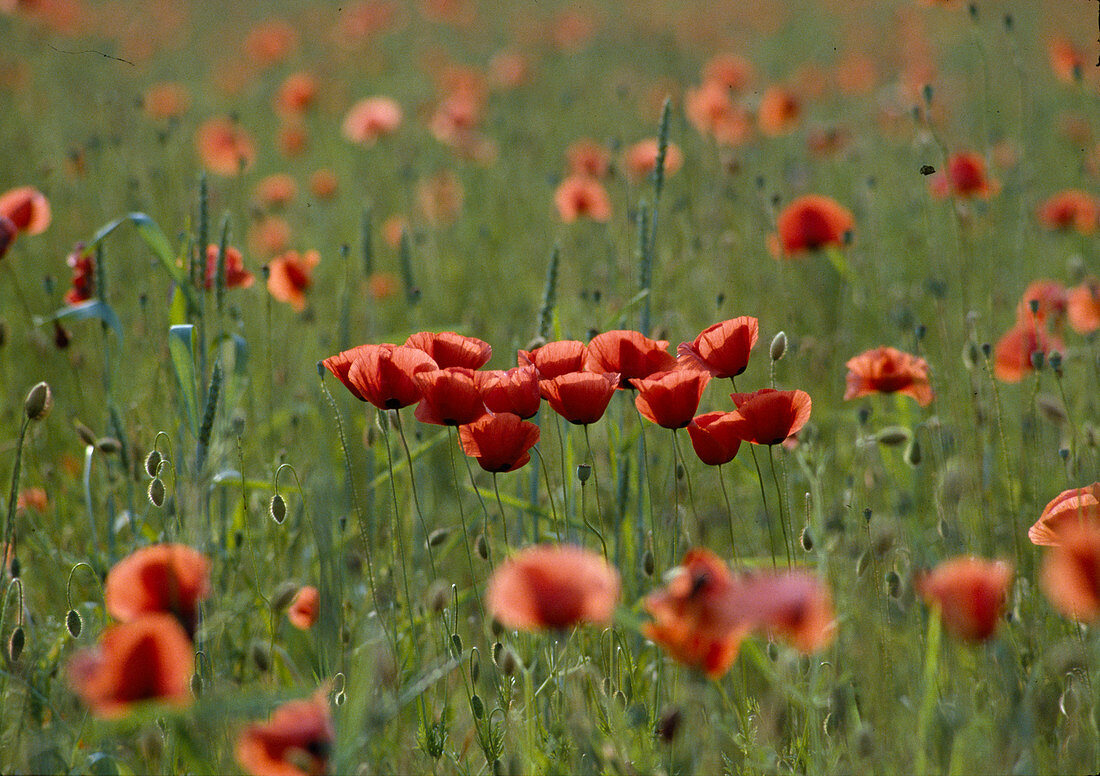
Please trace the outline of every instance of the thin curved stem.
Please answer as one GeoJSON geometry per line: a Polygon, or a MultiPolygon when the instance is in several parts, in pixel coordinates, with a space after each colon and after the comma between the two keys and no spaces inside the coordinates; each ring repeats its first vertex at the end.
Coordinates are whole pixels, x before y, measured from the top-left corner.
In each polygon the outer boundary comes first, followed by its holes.
{"type": "MultiPolygon", "coordinates": [[[[414,473],[413,462],[401,419],[400,412],[395,410],[394,415],[396,419],[396,424],[406,457],[415,509],[426,541],[429,532],[420,505],[414,473]]],[[[429,542],[425,541],[427,550],[432,577],[434,580],[437,575],[433,552],[429,542]]]]}

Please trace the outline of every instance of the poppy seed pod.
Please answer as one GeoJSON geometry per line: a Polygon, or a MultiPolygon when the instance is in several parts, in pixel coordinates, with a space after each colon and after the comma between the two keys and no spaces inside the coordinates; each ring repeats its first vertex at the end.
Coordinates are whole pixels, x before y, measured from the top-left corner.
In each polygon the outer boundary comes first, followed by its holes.
{"type": "Polygon", "coordinates": [[[49,415],[53,405],[52,391],[46,382],[39,382],[29,391],[24,404],[24,409],[27,419],[34,421],[42,421],[49,415]]]}
{"type": "Polygon", "coordinates": [[[17,662],[20,658],[25,645],[25,632],[22,626],[17,626],[12,632],[9,642],[9,657],[12,662],[17,662]]]}

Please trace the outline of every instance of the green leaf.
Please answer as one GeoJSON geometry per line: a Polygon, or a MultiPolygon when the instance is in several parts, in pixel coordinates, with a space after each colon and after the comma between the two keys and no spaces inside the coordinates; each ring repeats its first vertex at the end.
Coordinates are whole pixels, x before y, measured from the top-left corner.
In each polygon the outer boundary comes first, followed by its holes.
{"type": "Polygon", "coordinates": [[[33,320],[36,326],[55,321],[66,319],[81,320],[90,319],[98,319],[111,328],[120,344],[124,338],[120,322],[115,312],[108,304],[101,300],[94,299],[74,305],[65,307],[47,316],[35,316],[33,320]]]}
{"type": "Polygon", "coordinates": [[[194,354],[195,342],[194,325],[171,325],[169,332],[169,348],[172,361],[178,377],[190,428],[195,435],[198,431],[198,401],[196,389],[195,364],[194,354]]]}
{"type": "Polygon", "coordinates": [[[190,305],[198,307],[193,295],[193,290],[190,286],[184,268],[177,263],[177,258],[168,239],[157,223],[147,214],[140,212],[131,212],[101,227],[95,234],[87,247],[93,248],[111,234],[122,224],[129,222],[134,225],[139,235],[160,262],[170,277],[182,291],[190,305]]]}

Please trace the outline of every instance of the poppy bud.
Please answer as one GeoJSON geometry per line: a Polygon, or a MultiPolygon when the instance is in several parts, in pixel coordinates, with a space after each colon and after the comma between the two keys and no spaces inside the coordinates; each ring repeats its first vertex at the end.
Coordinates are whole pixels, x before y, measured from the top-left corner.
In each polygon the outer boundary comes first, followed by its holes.
{"type": "Polygon", "coordinates": [[[250,645],[249,654],[253,663],[261,673],[265,673],[271,668],[271,657],[269,649],[266,643],[255,639],[250,645]]]}
{"type": "Polygon", "coordinates": [[[191,677],[189,684],[190,690],[193,696],[197,697],[201,696],[203,689],[203,681],[200,675],[196,672],[191,677]]]}
{"type": "Polygon", "coordinates": [[[342,706],[346,701],[346,693],[342,690],[335,694],[334,699],[333,699],[336,706],[342,706]]]}
{"type": "Polygon", "coordinates": [[[281,525],[284,521],[286,516],[286,505],[285,501],[281,495],[277,493],[272,498],[270,504],[269,511],[272,518],[276,523],[281,525]]]}
{"type": "Polygon", "coordinates": [[[276,612],[281,611],[287,607],[294,599],[300,588],[297,582],[290,580],[286,580],[277,587],[271,597],[271,608],[276,612]]]}
{"type": "Polygon", "coordinates": [[[888,595],[893,598],[898,598],[901,591],[901,581],[900,576],[896,571],[892,570],[885,575],[885,583],[888,595]]]}
{"type": "Polygon", "coordinates": [[[862,577],[865,572],[870,561],[870,553],[865,551],[859,557],[857,561],[856,570],[857,577],[862,577]]]}
{"type": "Polygon", "coordinates": [[[145,470],[149,477],[156,478],[157,476],[158,469],[163,459],[159,451],[155,449],[149,453],[145,459],[144,466],[145,470]]]}
{"type": "Polygon", "coordinates": [[[476,647],[471,650],[470,661],[470,676],[471,684],[477,685],[480,675],[480,652],[476,647]]]}
{"type": "Polygon", "coordinates": [[[648,576],[653,576],[655,569],[655,559],[653,553],[650,549],[646,549],[643,558],[643,569],[647,577],[648,576]]]}
{"type": "Polygon", "coordinates": [[[502,642],[496,641],[492,646],[492,657],[494,664],[499,667],[504,648],[502,642]]]}
{"type": "Polygon", "coordinates": [[[451,639],[452,645],[454,649],[457,654],[461,654],[463,650],[463,643],[461,637],[458,633],[451,633],[451,639]]]}
{"type": "Polygon", "coordinates": [[[904,456],[906,463],[915,468],[919,465],[922,459],[920,444],[918,439],[914,437],[906,449],[904,456]]]}
{"type": "Polygon", "coordinates": [[[82,619],[78,612],[74,609],[70,609],[67,613],[66,618],[66,628],[71,637],[78,638],[82,631],[82,619]]]}
{"type": "Polygon", "coordinates": [[[968,341],[963,350],[962,358],[964,365],[968,370],[973,371],[977,366],[980,356],[978,346],[972,341],[968,341]]]}
{"type": "Polygon", "coordinates": [[[1048,355],[1048,362],[1058,378],[1063,377],[1062,363],[1063,365],[1063,355],[1058,351],[1051,351],[1048,355]]]}
{"type": "Polygon", "coordinates": [[[578,465],[576,470],[577,478],[582,484],[587,482],[591,474],[591,465],[584,463],[578,465]]]}
{"type": "Polygon", "coordinates": [[[479,534],[476,540],[476,549],[478,556],[485,560],[489,560],[489,546],[485,537],[484,534],[479,534]]]}
{"type": "Polygon", "coordinates": [[[813,551],[814,543],[810,528],[807,525],[802,531],[800,537],[800,542],[804,551],[809,552],[813,551]]]}
{"type": "Polygon", "coordinates": [[[11,662],[17,662],[20,658],[25,645],[25,632],[22,626],[17,626],[12,632],[9,641],[9,655],[11,662]]]}
{"type": "Polygon", "coordinates": [[[158,476],[150,482],[148,489],[148,497],[151,503],[158,508],[164,505],[165,493],[165,487],[163,482],[158,476]]]}
{"type": "Polygon", "coordinates": [[[909,441],[911,436],[910,432],[907,428],[899,426],[890,426],[880,430],[875,436],[876,441],[882,445],[890,447],[898,446],[909,441]]]}
{"type": "Polygon", "coordinates": [[[656,733],[658,738],[665,744],[670,744],[674,739],[679,729],[682,718],[682,714],[679,708],[675,707],[671,707],[663,712],[657,724],[656,733]]]}
{"type": "Polygon", "coordinates": [[[38,382],[29,392],[25,400],[24,409],[27,418],[33,421],[42,421],[49,415],[53,405],[52,391],[46,382],[38,382]]]}
{"type": "Polygon", "coordinates": [[[238,413],[234,413],[231,420],[232,429],[234,435],[240,437],[244,435],[246,421],[244,416],[238,413]]]}
{"type": "Polygon", "coordinates": [[[428,608],[434,613],[438,614],[445,611],[450,597],[450,585],[443,580],[437,580],[429,589],[427,595],[428,608]]]}
{"type": "Polygon", "coordinates": [[[471,696],[470,701],[471,708],[475,718],[479,720],[483,718],[484,712],[484,706],[481,697],[476,693],[471,696]]]}
{"type": "Polygon", "coordinates": [[[981,344],[981,351],[984,357],[988,359],[992,352],[992,345],[987,342],[981,344]]]}
{"type": "Polygon", "coordinates": [[[428,546],[435,547],[443,543],[449,535],[450,531],[446,528],[440,528],[430,533],[427,542],[428,546]]]}
{"type": "Polygon", "coordinates": [[[106,455],[116,455],[120,453],[122,448],[121,443],[117,438],[105,436],[96,440],[95,445],[100,452],[106,455]]]}
{"type": "Polygon", "coordinates": [[[85,445],[95,447],[97,440],[93,431],[85,425],[79,421],[74,421],[74,426],[77,433],[85,445]]]}
{"type": "Polygon", "coordinates": [[[507,676],[512,676],[516,673],[520,666],[518,657],[512,649],[505,648],[500,659],[500,670],[507,676]]]}
{"type": "Polygon", "coordinates": [[[504,632],[503,624],[495,617],[492,617],[490,624],[490,628],[492,633],[495,638],[499,638],[504,632]]]}
{"type": "Polygon", "coordinates": [[[779,331],[774,337],[770,345],[769,353],[772,362],[778,362],[784,355],[787,348],[787,337],[784,331],[779,331]]]}

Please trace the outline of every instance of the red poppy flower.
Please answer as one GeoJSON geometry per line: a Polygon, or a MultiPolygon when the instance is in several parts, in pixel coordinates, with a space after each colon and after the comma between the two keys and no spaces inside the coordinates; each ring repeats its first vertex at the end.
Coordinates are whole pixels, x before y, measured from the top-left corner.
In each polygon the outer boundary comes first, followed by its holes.
{"type": "Polygon", "coordinates": [[[1012,383],[1019,382],[1034,370],[1031,354],[1038,352],[1047,355],[1053,351],[1064,352],[1064,347],[1060,339],[1050,334],[1032,322],[1019,322],[998,341],[994,349],[994,374],[1000,381],[1012,383]]]}
{"type": "Polygon", "coordinates": [[[82,243],[78,243],[67,258],[66,263],[72,270],[71,288],[64,297],[66,304],[75,305],[92,299],[95,295],[95,258],[91,250],[86,250],[82,243]]]}
{"type": "Polygon", "coordinates": [[[758,120],[761,132],[765,135],[773,137],[789,133],[797,127],[802,114],[801,102],[794,93],[783,87],[770,87],[763,94],[758,110],[758,120]]]}
{"type": "Polygon", "coordinates": [[[313,104],[316,98],[317,88],[317,81],[309,72],[296,72],[289,75],[280,86],[275,98],[276,111],[285,116],[291,116],[303,113],[313,104]]]}
{"type": "Polygon", "coordinates": [[[290,242],[292,234],[290,226],[284,219],[274,216],[269,216],[253,224],[248,231],[248,244],[252,252],[266,256],[274,256],[286,250],[290,242]]]}
{"type": "Polygon", "coordinates": [[[984,159],[980,155],[970,152],[959,152],[949,156],[946,173],[935,174],[930,183],[933,194],[940,197],[952,195],[961,198],[987,198],[999,190],[999,183],[988,178],[984,159]]]}
{"type": "Polygon", "coordinates": [[[1053,324],[1055,329],[1060,330],[1062,321],[1067,311],[1068,299],[1067,289],[1059,282],[1051,280],[1038,280],[1031,283],[1025,291],[1017,308],[1017,323],[1032,322],[1044,327],[1053,324]],[[1033,304],[1037,309],[1032,312],[1033,304]]]}
{"type": "Polygon", "coordinates": [[[25,186],[8,190],[0,196],[0,215],[8,218],[18,233],[25,233],[29,235],[36,235],[45,231],[51,221],[51,209],[48,201],[42,193],[33,187],[25,186]]]}
{"type": "Polygon", "coordinates": [[[478,369],[487,363],[491,357],[492,349],[489,344],[479,339],[460,335],[454,332],[419,332],[410,336],[404,344],[427,353],[438,364],[438,368],[463,367],[470,369],[478,369]]]}
{"type": "Polygon", "coordinates": [[[354,396],[362,401],[369,402],[380,409],[397,409],[419,402],[423,393],[415,379],[416,373],[437,369],[437,364],[424,352],[414,348],[389,344],[366,344],[342,352],[323,361],[324,366],[345,385],[354,396]]]}
{"type": "Polygon", "coordinates": [[[144,701],[162,701],[179,706],[189,705],[191,699],[189,685],[194,660],[193,649],[187,635],[175,618],[166,614],[147,614],[131,622],[111,627],[104,631],[96,648],[77,653],[68,665],[71,685],[98,717],[117,718],[125,715],[133,704],[144,701]]]}
{"type": "Polygon", "coordinates": [[[547,343],[531,351],[518,350],[517,362],[520,367],[529,364],[536,367],[543,398],[547,397],[543,384],[564,374],[583,371],[585,364],[587,349],[583,342],[567,340],[547,343]]]}
{"type": "Polygon", "coordinates": [[[245,771],[256,776],[317,776],[328,772],[328,758],[336,738],[328,705],[323,692],[319,691],[310,699],[294,700],[283,704],[276,709],[267,723],[250,725],[242,731],[237,741],[235,754],[238,762],[245,771]]]}
{"type": "Polygon", "coordinates": [[[571,372],[551,379],[540,381],[540,389],[553,410],[566,420],[576,425],[587,425],[597,422],[604,414],[618,384],[619,375],[615,373],[597,372],[571,372]]]}
{"type": "Polygon", "coordinates": [[[921,406],[927,406],[934,397],[929,381],[927,362],[923,359],[890,347],[881,347],[863,353],[849,360],[846,365],[848,369],[847,386],[844,399],[849,400],[874,393],[901,393],[911,396],[921,406]]]}
{"type": "Polygon", "coordinates": [[[256,146],[251,136],[229,118],[216,117],[208,120],[199,127],[196,136],[196,146],[200,160],[205,167],[212,172],[224,176],[234,176],[250,168],[256,159],[256,146]]]}
{"type": "Polygon", "coordinates": [[[567,545],[541,545],[521,550],[499,566],[488,581],[487,604],[490,611],[506,627],[528,631],[565,629],[582,623],[606,624],[610,622],[620,593],[620,575],[598,554],[579,547],[567,545]]]}
{"type": "Polygon", "coordinates": [[[759,332],[758,318],[742,316],[737,318],[713,324],[698,335],[692,343],[683,342],[676,349],[680,360],[697,368],[708,371],[712,376],[720,378],[731,378],[744,372],[752,349],[758,340],[759,332]]]}
{"type": "Polygon", "coordinates": [[[733,431],[743,440],[754,444],[767,445],[778,444],[801,429],[811,415],[811,399],[808,394],[800,390],[784,391],[762,389],[752,393],[734,393],[730,395],[737,409],[732,419],[733,431]]]}
{"type": "Polygon", "coordinates": [[[677,429],[688,426],[696,412],[704,390],[711,377],[710,373],[691,369],[655,373],[647,378],[636,378],[634,384],[637,391],[635,403],[641,415],[652,422],[664,428],[677,429]]]}
{"type": "Polygon", "coordinates": [[[1000,619],[1013,575],[1012,565],[1002,561],[987,561],[972,557],[960,557],[940,563],[931,573],[917,579],[915,587],[925,600],[940,610],[945,628],[958,638],[973,642],[984,641],[992,636],[1000,619]]]}
{"type": "Polygon", "coordinates": [[[751,83],[753,76],[753,66],[748,60],[741,56],[730,53],[722,53],[714,56],[705,63],[702,71],[703,81],[712,82],[734,92],[743,90],[751,83]]]}
{"type": "Polygon", "coordinates": [[[366,145],[372,145],[380,138],[391,134],[398,129],[402,121],[402,111],[397,102],[387,97],[374,97],[361,100],[353,105],[346,115],[342,127],[343,135],[350,141],[366,145]]]}
{"type": "Polygon", "coordinates": [[[183,85],[173,82],[162,82],[153,85],[144,92],[142,99],[142,108],[149,117],[154,120],[166,120],[182,116],[189,108],[191,101],[190,94],[183,85]]]}
{"type": "Polygon", "coordinates": [[[688,91],[685,96],[685,112],[689,121],[701,134],[713,136],[716,141],[724,145],[734,146],[745,142],[751,134],[752,127],[748,111],[733,100],[730,87],[722,83],[712,80],[704,82],[699,88],[688,91]]]}
{"type": "MultiPolygon", "coordinates": [[[[250,288],[255,280],[253,274],[244,268],[242,255],[239,250],[231,246],[227,246],[224,263],[226,288],[250,288]]],[[[215,244],[210,244],[206,251],[205,288],[210,291],[214,288],[217,275],[219,246],[215,244]]]]}
{"type": "Polygon", "coordinates": [[[657,372],[676,370],[676,358],[667,352],[668,342],[653,340],[636,331],[628,330],[613,330],[595,336],[588,344],[585,365],[586,370],[618,373],[620,377],[619,388],[633,388],[632,379],[647,377],[657,372]]]}
{"type": "Polygon", "coordinates": [[[1085,54],[1066,38],[1060,37],[1048,41],[1048,49],[1051,66],[1058,79],[1066,83],[1072,83],[1081,79],[1087,65],[1087,60],[1085,54]]]}
{"type": "Polygon", "coordinates": [[[687,427],[693,448],[701,461],[709,466],[718,466],[729,462],[736,456],[742,440],[736,433],[737,425],[733,421],[735,413],[717,411],[696,416],[687,427]]]}
{"type": "Polygon", "coordinates": [[[338,190],[339,182],[335,173],[331,170],[326,168],[316,170],[310,177],[308,184],[310,192],[316,198],[322,200],[330,200],[334,198],[338,190]]]}
{"type": "Polygon", "coordinates": [[[290,250],[271,260],[268,264],[269,273],[267,287],[272,296],[279,301],[290,304],[296,311],[301,312],[306,308],[305,291],[312,286],[312,272],[321,259],[318,251],[311,250],[299,255],[299,251],[290,250]]]}
{"type": "Polygon", "coordinates": [[[1096,278],[1090,277],[1080,285],[1069,290],[1067,298],[1067,316],[1071,327],[1077,332],[1083,334],[1088,334],[1100,328],[1100,283],[1096,278]]]}
{"type": "Polygon", "coordinates": [[[0,214],[0,259],[2,259],[17,235],[18,231],[13,222],[6,216],[0,214]]]}
{"type": "Polygon", "coordinates": [[[478,387],[477,374],[473,369],[461,367],[449,367],[442,369],[419,371],[414,378],[422,393],[422,398],[415,411],[415,417],[422,422],[430,424],[458,426],[472,423],[487,413],[478,387]]]}
{"type": "Polygon", "coordinates": [[[258,204],[265,208],[283,208],[292,202],[297,195],[297,184],[293,177],[285,173],[276,173],[266,177],[259,181],[254,190],[254,197],[258,204]]]}
{"type": "Polygon", "coordinates": [[[1069,523],[1062,532],[1060,544],[1056,545],[1045,557],[1040,575],[1040,585],[1053,606],[1065,616],[1079,621],[1092,622],[1100,618],[1100,524],[1094,522],[1086,524],[1069,523]]]}
{"type": "Polygon", "coordinates": [[[819,195],[804,195],[790,202],[777,217],[777,233],[769,237],[769,248],[776,258],[792,258],[808,252],[830,247],[843,247],[848,241],[855,222],[852,213],[830,197],[819,195]]]}
{"type": "Polygon", "coordinates": [[[483,470],[496,473],[508,472],[520,468],[530,461],[530,449],[539,441],[539,427],[510,413],[500,413],[493,415],[486,415],[473,423],[459,427],[460,444],[466,456],[475,457],[483,470]]]}
{"type": "Polygon", "coordinates": [[[555,192],[554,199],[560,218],[567,223],[571,223],[583,217],[600,222],[610,221],[612,213],[610,200],[605,189],[596,179],[580,175],[572,175],[563,180],[555,192]]]}
{"type": "Polygon", "coordinates": [[[601,178],[607,175],[610,169],[611,155],[605,146],[589,139],[581,139],[571,144],[566,151],[567,164],[571,175],[601,178]]]}
{"type": "Polygon", "coordinates": [[[1061,493],[1046,505],[1037,521],[1028,531],[1029,539],[1036,545],[1056,546],[1061,543],[1061,534],[1068,525],[1087,524],[1100,526],[1100,481],[1084,487],[1070,489],[1061,493]]]}
{"type": "Polygon", "coordinates": [[[537,369],[531,364],[507,370],[495,370],[476,373],[478,388],[487,409],[493,412],[510,412],[524,419],[532,418],[539,410],[541,399],[537,369]]]}
{"type": "Polygon", "coordinates": [[[295,28],[287,21],[280,19],[271,19],[257,25],[250,30],[244,41],[244,50],[251,59],[262,66],[269,66],[285,60],[295,49],[298,43],[298,34],[295,28]]]}
{"type": "Polygon", "coordinates": [[[201,553],[185,545],[177,544],[159,544],[140,549],[119,562],[108,572],[104,587],[105,609],[121,622],[129,622],[152,613],[162,613],[174,615],[189,634],[193,634],[197,624],[199,603],[209,592],[208,577],[209,563],[201,553]]]}
{"type": "Polygon", "coordinates": [[[1082,234],[1090,234],[1095,230],[1100,219],[1100,206],[1095,197],[1081,190],[1066,190],[1053,195],[1038,206],[1037,213],[1038,219],[1045,227],[1055,230],[1067,230],[1074,229],[1082,234]]]}
{"type": "Polygon", "coordinates": [[[712,680],[723,676],[735,661],[741,642],[751,629],[749,622],[733,623],[728,616],[728,604],[735,587],[735,582],[727,566],[709,550],[697,548],[688,552],[673,576],[664,588],[649,595],[643,604],[654,620],[641,626],[643,635],[670,653],[675,660],[705,672],[712,680]]]}
{"type": "Polygon", "coordinates": [[[49,504],[48,496],[45,490],[41,488],[34,487],[21,490],[18,494],[17,501],[17,510],[21,510],[32,509],[40,514],[44,514],[49,504]]]}
{"type": "Polygon", "coordinates": [[[287,618],[293,626],[301,630],[309,630],[316,622],[319,610],[319,592],[315,586],[303,586],[295,596],[287,611],[287,618]]]}
{"type": "Polygon", "coordinates": [[[835,615],[829,590],[818,578],[806,572],[792,571],[781,573],[761,573],[738,583],[730,610],[744,612],[743,617],[756,621],[772,633],[790,640],[797,649],[806,653],[816,652],[828,645],[835,636],[835,615]]]}
{"type": "MultiPolygon", "coordinates": [[[[632,145],[626,150],[624,158],[624,167],[630,179],[636,183],[641,182],[655,172],[659,148],[658,138],[650,138],[638,142],[632,145]]],[[[682,168],[684,160],[683,153],[677,145],[670,142],[667,146],[663,169],[666,177],[672,176],[682,168]]]]}

